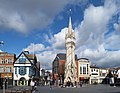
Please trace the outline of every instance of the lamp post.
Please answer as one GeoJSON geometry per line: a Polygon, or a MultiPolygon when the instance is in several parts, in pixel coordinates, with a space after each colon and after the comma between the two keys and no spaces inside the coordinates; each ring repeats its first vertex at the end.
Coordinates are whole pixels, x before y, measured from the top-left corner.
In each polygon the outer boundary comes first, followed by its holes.
{"type": "MultiPolygon", "coordinates": [[[[3,86],[3,93],[5,93],[5,59],[3,59],[4,67],[3,71],[4,69],[4,73],[3,86]]],[[[0,45],[4,46],[2,45],[4,45],[4,41],[0,41],[0,45]]]]}

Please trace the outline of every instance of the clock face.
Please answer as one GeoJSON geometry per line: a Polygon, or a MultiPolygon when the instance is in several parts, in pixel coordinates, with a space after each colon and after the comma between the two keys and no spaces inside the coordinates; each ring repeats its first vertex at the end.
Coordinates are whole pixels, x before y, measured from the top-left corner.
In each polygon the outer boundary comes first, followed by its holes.
{"type": "Polygon", "coordinates": [[[66,42],[71,42],[71,39],[69,38],[67,38],[66,42]]]}
{"type": "Polygon", "coordinates": [[[66,42],[75,42],[75,39],[71,38],[73,39],[67,38],[66,42]]]}

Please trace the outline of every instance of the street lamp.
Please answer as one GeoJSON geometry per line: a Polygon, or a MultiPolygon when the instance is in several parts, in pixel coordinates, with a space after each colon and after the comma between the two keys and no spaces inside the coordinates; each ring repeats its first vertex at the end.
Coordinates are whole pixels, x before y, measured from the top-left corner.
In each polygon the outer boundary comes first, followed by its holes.
{"type": "MultiPolygon", "coordinates": [[[[4,67],[4,75],[3,88],[3,93],[5,93],[5,66],[4,67]]],[[[4,41],[0,41],[0,45],[4,46],[2,45],[4,45],[4,41]]],[[[3,59],[4,65],[5,65],[5,59],[3,59]]]]}

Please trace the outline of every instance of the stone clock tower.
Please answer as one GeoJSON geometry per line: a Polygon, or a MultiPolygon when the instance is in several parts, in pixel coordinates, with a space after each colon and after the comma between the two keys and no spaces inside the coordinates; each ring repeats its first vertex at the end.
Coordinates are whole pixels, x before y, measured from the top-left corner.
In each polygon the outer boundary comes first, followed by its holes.
{"type": "MultiPolygon", "coordinates": [[[[66,34],[65,39],[66,51],[66,55],[65,70],[65,76],[64,83],[66,84],[67,82],[71,82],[74,86],[75,82],[76,80],[77,82],[77,72],[75,58],[75,34],[72,30],[72,23],[71,16],[69,17],[69,21],[68,32],[66,34]]],[[[70,11],[71,13],[71,10],[70,11]]]]}

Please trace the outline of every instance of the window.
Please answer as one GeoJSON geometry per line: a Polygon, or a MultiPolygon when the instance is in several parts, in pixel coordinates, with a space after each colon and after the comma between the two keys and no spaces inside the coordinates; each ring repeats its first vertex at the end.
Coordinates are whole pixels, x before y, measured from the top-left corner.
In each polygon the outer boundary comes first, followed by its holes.
{"type": "Polygon", "coordinates": [[[107,73],[102,73],[102,76],[105,76],[106,74],[107,73]]]}
{"type": "Polygon", "coordinates": [[[6,72],[12,72],[12,67],[6,67],[6,72]]]}
{"type": "Polygon", "coordinates": [[[6,59],[2,58],[2,64],[5,64],[5,60],[6,59]]]}
{"type": "Polygon", "coordinates": [[[29,75],[35,75],[35,70],[32,65],[30,68],[29,66],[29,75]]]}
{"type": "Polygon", "coordinates": [[[6,71],[4,72],[9,72],[9,67],[6,67],[6,71]]]}
{"type": "Polygon", "coordinates": [[[19,63],[25,63],[26,61],[26,59],[24,58],[19,58],[19,63]]]}
{"type": "Polygon", "coordinates": [[[32,75],[32,67],[29,67],[29,75],[32,75]]]}
{"type": "Polygon", "coordinates": [[[0,67],[0,72],[4,72],[4,68],[2,67],[0,67]]]}
{"type": "Polygon", "coordinates": [[[98,72],[98,69],[96,69],[96,72],[98,72]]]}
{"type": "Polygon", "coordinates": [[[87,65],[87,75],[89,71],[88,67],[88,63],[87,65]]]}
{"type": "Polygon", "coordinates": [[[15,67],[15,74],[17,74],[17,67],[15,67]]]}
{"type": "Polygon", "coordinates": [[[80,66],[80,74],[82,74],[82,66],[80,66]]]}
{"type": "Polygon", "coordinates": [[[91,69],[91,72],[93,72],[93,69],[91,69]]]}
{"type": "Polygon", "coordinates": [[[24,67],[20,67],[19,70],[19,74],[21,75],[25,75],[26,73],[26,68],[24,67]]]}
{"type": "Polygon", "coordinates": [[[8,58],[8,64],[12,64],[12,58],[8,58]]]}
{"type": "Polygon", "coordinates": [[[23,54],[19,59],[19,63],[25,63],[26,62],[26,58],[23,54]]]}
{"type": "Polygon", "coordinates": [[[86,66],[83,66],[83,74],[86,74],[86,66]]]}
{"type": "Polygon", "coordinates": [[[10,67],[10,72],[12,72],[12,67],[10,67]]]}
{"type": "Polygon", "coordinates": [[[92,75],[99,75],[96,73],[92,73],[92,75]]]}
{"type": "Polygon", "coordinates": [[[5,63],[7,63],[7,59],[6,58],[5,63]]]}

